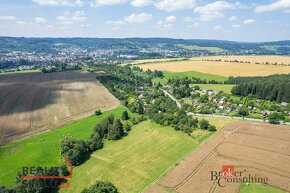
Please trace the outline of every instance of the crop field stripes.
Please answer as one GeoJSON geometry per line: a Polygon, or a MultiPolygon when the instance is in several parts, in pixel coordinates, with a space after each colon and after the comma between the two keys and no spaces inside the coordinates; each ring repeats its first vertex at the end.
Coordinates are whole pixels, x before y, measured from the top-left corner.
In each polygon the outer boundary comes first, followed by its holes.
{"type": "Polygon", "coordinates": [[[233,164],[237,171],[244,169],[253,175],[256,174],[259,176],[264,174],[269,180],[269,185],[285,191],[289,191],[290,187],[286,182],[290,180],[289,163],[290,159],[289,150],[290,144],[288,139],[290,135],[290,131],[287,126],[281,126],[244,122],[235,122],[227,126],[212,137],[210,138],[179,165],[168,173],[161,179],[155,183],[170,188],[174,191],[181,192],[188,192],[191,187],[200,192],[221,192],[226,191],[235,192],[239,192],[239,184],[230,184],[227,189],[223,189],[213,181],[210,181],[206,174],[210,175],[210,169],[216,168],[215,171],[221,171],[221,164],[224,163],[233,164]],[[199,189],[203,186],[199,183],[204,183],[204,189],[199,189]]]}

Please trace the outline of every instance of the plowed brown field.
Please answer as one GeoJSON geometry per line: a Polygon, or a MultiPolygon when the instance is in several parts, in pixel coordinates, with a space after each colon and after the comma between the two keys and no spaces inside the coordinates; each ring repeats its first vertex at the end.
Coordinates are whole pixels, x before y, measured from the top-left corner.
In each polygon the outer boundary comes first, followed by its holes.
{"type": "Polygon", "coordinates": [[[235,171],[243,171],[242,177],[250,175],[257,178],[267,178],[269,185],[290,193],[290,126],[278,126],[246,122],[236,122],[227,126],[203,144],[199,149],[195,151],[181,163],[159,180],[147,188],[146,192],[162,193],[167,192],[196,193],[229,193],[238,192],[241,184],[228,182],[221,180],[220,184],[225,187],[219,186],[218,181],[211,180],[211,171],[221,172],[223,165],[233,165],[235,171]]]}
{"type": "Polygon", "coordinates": [[[89,73],[73,71],[72,72],[42,73],[32,73],[20,74],[0,75],[0,144],[4,144],[13,140],[20,139],[70,122],[82,117],[90,115],[97,109],[106,110],[113,109],[119,105],[119,101],[112,95],[95,78],[104,74],[100,73],[89,73]]]}

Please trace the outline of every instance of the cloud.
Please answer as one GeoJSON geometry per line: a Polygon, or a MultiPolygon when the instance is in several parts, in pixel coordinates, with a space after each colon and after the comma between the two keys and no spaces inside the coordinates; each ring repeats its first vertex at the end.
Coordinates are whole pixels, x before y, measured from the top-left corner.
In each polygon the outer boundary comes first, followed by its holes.
{"type": "Polygon", "coordinates": [[[233,3],[229,3],[225,1],[215,1],[217,2],[210,3],[204,6],[200,7],[196,7],[193,11],[197,13],[201,15],[200,16],[199,19],[202,21],[211,21],[225,17],[223,16],[225,15],[221,12],[224,10],[231,9],[235,9],[243,7],[239,2],[233,3]]]}
{"type": "Polygon", "coordinates": [[[127,0],[95,0],[95,3],[91,3],[91,7],[98,7],[105,6],[114,5],[123,4],[127,2],[127,0]]]}
{"type": "Polygon", "coordinates": [[[61,16],[59,16],[56,18],[59,23],[65,25],[71,25],[75,23],[76,22],[78,23],[87,21],[87,18],[84,12],[82,11],[76,11],[76,12],[72,14],[68,12],[61,16]]]}
{"type": "Polygon", "coordinates": [[[107,21],[107,24],[116,25],[114,26],[123,25],[125,24],[125,22],[121,20],[116,20],[118,21],[107,21]]]}
{"type": "Polygon", "coordinates": [[[132,6],[137,7],[142,7],[150,5],[152,2],[151,0],[133,0],[131,3],[132,6]]]}
{"type": "Polygon", "coordinates": [[[35,23],[39,24],[43,24],[47,23],[47,20],[45,18],[41,17],[37,17],[35,18],[34,19],[35,23]]]}
{"type": "Polygon", "coordinates": [[[12,16],[0,16],[0,20],[16,20],[17,18],[18,17],[12,16]]]}
{"type": "Polygon", "coordinates": [[[234,28],[238,28],[242,27],[238,24],[235,24],[231,26],[234,28]]]}
{"type": "Polygon", "coordinates": [[[40,5],[58,6],[66,6],[71,7],[76,6],[80,7],[84,5],[84,4],[83,0],[31,0],[34,2],[40,5]]]}
{"type": "Polygon", "coordinates": [[[221,26],[217,25],[219,26],[215,26],[214,29],[214,30],[218,30],[221,29],[221,26]]]}
{"type": "Polygon", "coordinates": [[[231,22],[237,21],[238,18],[235,16],[231,16],[229,19],[230,23],[231,22]]]}
{"type": "Polygon", "coordinates": [[[253,19],[247,19],[246,21],[245,19],[243,23],[247,25],[247,24],[251,24],[255,22],[253,19]]]}
{"type": "Polygon", "coordinates": [[[172,15],[173,16],[169,16],[165,18],[165,21],[168,23],[174,23],[175,22],[177,18],[176,17],[172,15]]]}
{"type": "Polygon", "coordinates": [[[173,15],[167,17],[163,20],[165,21],[160,20],[157,22],[157,26],[155,26],[159,29],[165,28],[169,28],[169,29],[173,27],[173,25],[176,21],[177,18],[173,15]]]}
{"type": "Polygon", "coordinates": [[[197,0],[160,0],[156,2],[155,2],[154,6],[159,9],[162,10],[169,11],[173,11],[182,9],[186,9],[195,7],[196,3],[197,0]]]}
{"type": "Polygon", "coordinates": [[[152,19],[152,14],[140,13],[142,14],[132,14],[124,18],[124,21],[128,23],[142,23],[147,21],[151,19],[152,19]]]}
{"type": "Polygon", "coordinates": [[[255,8],[255,12],[258,13],[267,12],[286,9],[290,8],[290,0],[274,0],[276,1],[270,4],[258,6],[255,8]]]}

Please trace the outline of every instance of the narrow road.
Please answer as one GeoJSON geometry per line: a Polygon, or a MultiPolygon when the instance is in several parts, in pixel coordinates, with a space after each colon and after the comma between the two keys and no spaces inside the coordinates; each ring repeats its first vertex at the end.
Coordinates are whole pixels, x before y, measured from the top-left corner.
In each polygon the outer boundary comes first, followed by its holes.
{"type": "MultiPolygon", "coordinates": [[[[267,120],[264,121],[263,119],[252,118],[242,117],[234,116],[230,116],[214,114],[203,114],[188,112],[185,113],[189,116],[197,116],[212,117],[219,118],[236,119],[245,120],[261,122],[270,122],[267,120]]],[[[165,95],[169,97],[175,102],[176,102],[177,105],[180,109],[181,107],[181,105],[176,98],[166,91],[162,89],[161,89],[164,93],[165,95]]],[[[283,124],[290,125],[290,122],[283,123],[283,121],[280,121],[280,124],[283,124]]]]}
{"type": "Polygon", "coordinates": [[[160,89],[164,92],[165,96],[166,96],[170,97],[176,104],[180,109],[181,107],[181,105],[176,98],[166,91],[162,89],[160,89]]]}

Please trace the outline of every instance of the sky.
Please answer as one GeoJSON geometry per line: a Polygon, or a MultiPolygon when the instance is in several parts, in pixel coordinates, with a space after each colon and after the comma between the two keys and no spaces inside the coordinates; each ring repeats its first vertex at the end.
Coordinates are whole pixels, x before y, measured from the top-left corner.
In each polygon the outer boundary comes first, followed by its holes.
{"type": "Polygon", "coordinates": [[[285,40],[290,40],[290,0],[223,0],[219,1],[211,0],[0,0],[0,36],[33,37],[85,37],[114,38],[137,37],[163,37],[189,39],[214,39],[253,42],[285,40]]]}

